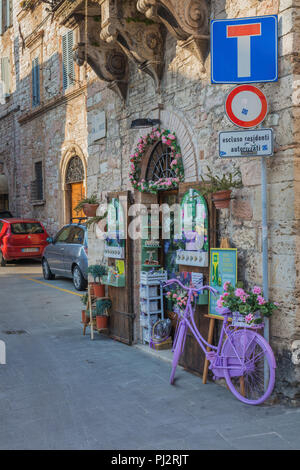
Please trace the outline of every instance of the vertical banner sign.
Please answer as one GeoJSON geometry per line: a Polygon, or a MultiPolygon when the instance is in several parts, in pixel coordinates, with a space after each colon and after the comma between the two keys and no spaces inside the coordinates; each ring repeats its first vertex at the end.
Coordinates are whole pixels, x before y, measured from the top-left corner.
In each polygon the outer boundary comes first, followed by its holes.
{"type": "Polygon", "coordinates": [[[209,293],[209,306],[208,313],[214,315],[218,315],[216,309],[217,305],[217,301],[220,295],[224,292],[223,288],[224,282],[229,281],[234,287],[237,282],[237,248],[212,248],[210,252],[209,285],[214,288],[218,290],[219,294],[215,297],[213,294],[209,293]]]}

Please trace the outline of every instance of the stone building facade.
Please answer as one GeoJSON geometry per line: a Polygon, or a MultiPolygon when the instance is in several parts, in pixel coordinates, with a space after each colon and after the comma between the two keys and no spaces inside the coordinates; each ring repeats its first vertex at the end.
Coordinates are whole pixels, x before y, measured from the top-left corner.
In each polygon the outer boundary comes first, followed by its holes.
{"type": "MultiPolygon", "coordinates": [[[[129,129],[133,119],[144,117],[159,118],[162,127],[175,133],[181,148],[186,182],[198,182],[209,165],[217,175],[231,170],[238,163],[229,159],[225,162],[218,158],[218,131],[234,128],[224,114],[224,99],[233,85],[212,85],[210,75],[209,20],[277,14],[279,22],[278,52],[279,60],[279,81],[260,85],[268,100],[269,111],[263,127],[273,127],[275,134],[275,154],[267,161],[269,242],[269,278],[270,298],[281,304],[270,322],[270,341],[276,355],[278,369],[276,386],[277,394],[295,400],[300,398],[300,360],[299,259],[300,253],[299,230],[300,204],[299,181],[299,117],[299,0],[193,0],[184,1],[166,0],[100,0],[93,2],[53,2],[51,16],[42,2],[32,9],[21,9],[17,1],[13,9],[13,26],[2,35],[0,53],[10,55],[12,63],[11,97],[0,109],[0,151],[10,183],[11,209],[19,215],[39,217],[52,232],[66,221],[66,191],[64,173],[69,158],[76,153],[85,162],[87,194],[97,193],[103,201],[110,191],[130,191],[135,202],[148,200],[146,195],[133,191],[129,178],[130,157],[142,132],[129,129]],[[76,80],[70,90],[62,90],[60,37],[66,30],[75,30],[74,49],[76,80]],[[32,55],[37,48],[43,64],[41,85],[42,101],[40,107],[32,109],[29,91],[32,55]],[[44,163],[45,204],[33,205],[28,193],[35,161],[42,158],[44,163]],[[95,122],[103,111],[106,116],[106,136],[100,139],[94,139],[95,122]]],[[[218,216],[218,230],[220,236],[229,238],[231,246],[238,249],[238,278],[250,287],[262,283],[262,230],[260,164],[254,157],[238,161],[242,174],[243,188],[235,191],[230,210],[220,210],[218,216]]],[[[92,228],[89,235],[89,258],[91,263],[102,262],[104,245],[92,228]]],[[[140,246],[136,243],[133,254],[134,272],[134,312],[139,310],[138,284],[140,260],[140,246]]],[[[139,341],[139,324],[136,320],[134,340],[139,341]]]]}
{"type": "Polygon", "coordinates": [[[27,3],[23,4],[17,1],[11,3],[11,21],[9,27],[5,28],[0,40],[1,58],[9,58],[9,92],[2,101],[0,118],[1,146],[0,154],[5,174],[9,182],[9,207],[13,215],[20,217],[33,217],[43,221],[49,233],[54,234],[64,223],[69,222],[71,216],[70,205],[70,188],[66,181],[68,166],[72,158],[79,157],[82,163],[82,183],[84,192],[86,187],[87,165],[86,88],[83,71],[75,63],[72,72],[72,79],[64,86],[62,47],[63,37],[71,30],[52,22],[52,14],[42,2],[27,3]]]}

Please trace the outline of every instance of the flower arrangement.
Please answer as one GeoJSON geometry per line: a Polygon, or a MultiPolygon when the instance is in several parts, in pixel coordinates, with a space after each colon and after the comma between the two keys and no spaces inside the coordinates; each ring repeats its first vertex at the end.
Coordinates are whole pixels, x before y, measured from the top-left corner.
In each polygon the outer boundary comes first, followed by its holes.
{"type": "Polygon", "coordinates": [[[188,300],[187,291],[186,291],[181,288],[176,288],[169,291],[165,294],[167,299],[171,301],[172,301],[174,310],[175,309],[184,310],[186,306],[188,300]]]}
{"type": "Polygon", "coordinates": [[[278,308],[278,303],[267,301],[263,296],[262,289],[258,286],[253,287],[252,291],[248,292],[239,287],[234,288],[230,282],[225,282],[223,286],[224,291],[218,300],[217,305],[219,308],[226,307],[233,312],[238,312],[244,316],[247,324],[258,324],[262,322],[262,318],[256,318],[255,314],[258,313],[267,317],[271,316],[274,310],[278,308]]]}
{"type": "Polygon", "coordinates": [[[170,132],[171,131],[158,128],[154,128],[150,133],[142,137],[138,140],[138,144],[133,154],[130,155],[130,167],[129,178],[133,187],[141,192],[148,192],[156,194],[158,190],[167,189],[173,189],[178,187],[179,182],[184,181],[184,172],[180,147],[177,142],[175,134],[170,132]],[[173,177],[160,178],[154,181],[145,181],[144,179],[140,179],[140,163],[144,155],[147,148],[152,145],[160,139],[165,144],[171,148],[171,166],[175,176],[173,177]]]}

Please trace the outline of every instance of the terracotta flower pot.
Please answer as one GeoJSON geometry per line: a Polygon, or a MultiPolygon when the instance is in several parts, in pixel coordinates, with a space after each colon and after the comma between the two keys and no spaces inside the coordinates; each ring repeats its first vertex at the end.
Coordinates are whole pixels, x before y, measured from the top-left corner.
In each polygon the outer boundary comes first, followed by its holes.
{"type": "Polygon", "coordinates": [[[84,214],[88,217],[95,217],[96,215],[97,208],[99,207],[99,204],[89,204],[87,203],[83,205],[83,210],[84,214]]]}
{"type": "Polygon", "coordinates": [[[212,197],[215,207],[218,209],[228,208],[230,203],[231,190],[225,190],[223,191],[219,191],[213,194],[212,197]]]}
{"type": "Polygon", "coordinates": [[[93,287],[94,287],[94,295],[97,297],[105,297],[105,285],[97,283],[95,283],[93,287]]]}
{"type": "Polygon", "coordinates": [[[108,317],[106,316],[98,316],[97,314],[96,319],[96,325],[97,329],[103,329],[107,328],[108,321],[108,317]]]}

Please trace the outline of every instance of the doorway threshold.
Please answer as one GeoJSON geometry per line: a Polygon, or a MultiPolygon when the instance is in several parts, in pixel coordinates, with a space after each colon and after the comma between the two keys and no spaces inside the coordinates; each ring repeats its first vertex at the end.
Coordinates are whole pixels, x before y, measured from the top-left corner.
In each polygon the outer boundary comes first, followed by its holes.
{"type": "Polygon", "coordinates": [[[161,350],[156,350],[149,347],[149,345],[145,344],[138,343],[133,345],[135,348],[145,353],[164,361],[169,363],[172,364],[173,354],[171,349],[161,350]]]}

